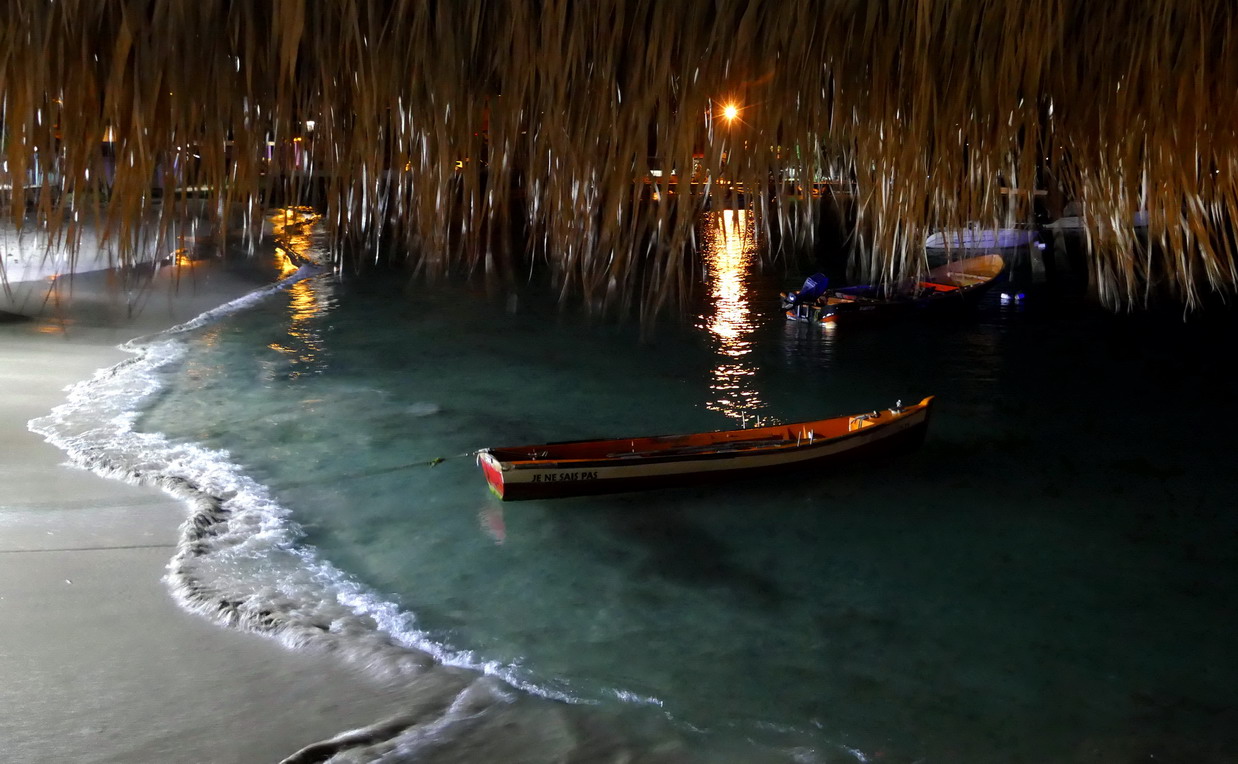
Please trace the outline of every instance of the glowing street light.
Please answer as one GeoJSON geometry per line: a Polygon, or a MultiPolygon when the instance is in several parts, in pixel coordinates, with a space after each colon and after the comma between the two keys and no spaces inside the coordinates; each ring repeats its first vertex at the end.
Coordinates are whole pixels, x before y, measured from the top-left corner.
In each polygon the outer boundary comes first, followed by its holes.
{"type": "Polygon", "coordinates": [[[728,122],[733,122],[738,117],[739,111],[738,107],[733,103],[726,103],[723,108],[723,117],[728,122]]]}

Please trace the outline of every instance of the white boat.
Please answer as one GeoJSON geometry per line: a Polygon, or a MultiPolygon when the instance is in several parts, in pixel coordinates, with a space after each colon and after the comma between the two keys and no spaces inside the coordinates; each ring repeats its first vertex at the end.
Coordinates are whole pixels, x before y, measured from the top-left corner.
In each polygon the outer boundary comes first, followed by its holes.
{"type": "Polygon", "coordinates": [[[926,249],[973,251],[978,250],[997,250],[1029,247],[1039,241],[1037,230],[1029,228],[982,228],[978,226],[970,226],[963,229],[954,229],[936,232],[927,238],[925,244],[926,249]]]}
{"type": "MultiPolygon", "coordinates": [[[[1089,227],[1089,221],[1081,215],[1070,215],[1061,217],[1050,223],[1045,227],[1054,231],[1067,232],[1080,232],[1089,227]]],[[[1149,219],[1148,210],[1139,210],[1132,215],[1131,226],[1136,230],[1147,230],[1149,219]]]]}

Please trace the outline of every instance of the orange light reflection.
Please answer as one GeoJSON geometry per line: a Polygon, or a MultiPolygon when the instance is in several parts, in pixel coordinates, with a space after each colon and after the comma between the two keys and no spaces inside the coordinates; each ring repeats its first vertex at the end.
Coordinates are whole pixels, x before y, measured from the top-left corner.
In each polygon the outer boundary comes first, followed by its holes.
{"type": "MultiPolygon", "coordinates": [[[[291,285],[287,290],[290,314],[287,339],[269,344],[270,349],[289,356],[290,377],[319,372],[324,362],[325,344],[316,319],[332,306],[332,296],[329,281],[315,278],[304,278],[291,285]]],[[[293,273],[305,262],[323,262],[323,249],[314,239],[316,225],[321,217],[309,208],[290,207],[277,210],[268,218],[276,244],[275,252],[282,275],[293,273]]]]}
{"type": "Polygon", "coordinates": [[[281,270],[281,275],[287,275],[297,270],[303,262],[324,263],[322,248],[311,235],[321,216],[308,207],[288,207],[274,210],[269,217],[278,265],[281,270]]]}
{"type": "Polygon", "coordinates": [[[716,350],[721,357],[711,372],[711,389],[716,397],[706,405],[710,410],[717,411],[742,422],[757,415],[765,405],[754,385],[755,369],[741,360],[752,351],[751,335],[755,328],[755,322],[750,306],[747,276],[756,254],[755,230],[745,210],[725,210],[707,213],[707,222],[702,233],[701,252],[710,289],[712,315],[702,316],[702,327],[714,336],[716,350]]]}

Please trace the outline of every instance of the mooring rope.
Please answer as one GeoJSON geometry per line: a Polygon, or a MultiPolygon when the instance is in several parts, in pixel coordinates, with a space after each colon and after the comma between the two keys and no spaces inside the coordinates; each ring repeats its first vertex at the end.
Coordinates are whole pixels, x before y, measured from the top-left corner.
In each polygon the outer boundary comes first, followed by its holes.
{"type": "MultiPolygon", "coordinates": [[[[371,470],[363,471],[331,478],[329,482],[334,482],[357,479],[385,474],[411,468],[425,466],[433,467],[446,461],[476,455],[478,451],[474,450],[453,455],[436,457],[428,460],[422,460],[371,470]]],[[[313,480],[296,482],[279,485],[281,489],[301,487],[320,483],[323,481],[313,480]]]]}
{"type": "Polygon", "coordinates": [[[436,466],[441,463],[448,460],[469,456],[473,456],[477,454],[478,450],[474,450],[453,455],[438,457],[428,460],[417,461],[366,472],[356,473],[355,477],[367,476],[387,473],[418,466],[436,466]]]}

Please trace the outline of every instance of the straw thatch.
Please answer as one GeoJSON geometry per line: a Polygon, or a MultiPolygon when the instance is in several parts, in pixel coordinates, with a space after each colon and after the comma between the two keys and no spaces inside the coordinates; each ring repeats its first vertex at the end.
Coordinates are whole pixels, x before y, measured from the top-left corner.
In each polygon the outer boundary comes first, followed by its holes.
{"type": "Polygon", "coordinates": [[[123,254],[141,237],[166,234],[187,208],[174,190],[207,186],[216,223],[245,226],[264,205],[307,197],[320,201],[340,238],[370,252],[396,252],[428,271],[460,266],[514,278],[536,261],[548,263],[566,292],[597,303],[639,296],[648,310],[683,287],[698,195],[650,193],[650,170],[676,171],[684,189],[695,164],[699,190],[718,194],[741,186],[766,225],[810,244],[816,206],[774,193],[795,187],[770,180],[832,178],[854,185],[861,241],[858,266],[867,275],[892,278],[920,266],[928,231],[1006,215],[998,181],[1026,190],[1038,182],[1084,204],[1093,241],[1091,272],[1099,295],[1111,305],[1139,304],[1152,286],[1194,303],[1205,290],[1231,291],[1237,279],[1232,222],[1238,200],[1238,41],[1233,0],[1098,3],[1073,0],[765,0],[334,0],[5,0],[0,52],[4,205],[10,218],[76,238],[84,221],[99,220],[123,254]],[[1129,220],[1138,208],[1149,211],[1151,247],[1136,247],[1129,220]],[[739,117],[729,124],[718,112],[728,100],[740,104],[739,117]]]}

